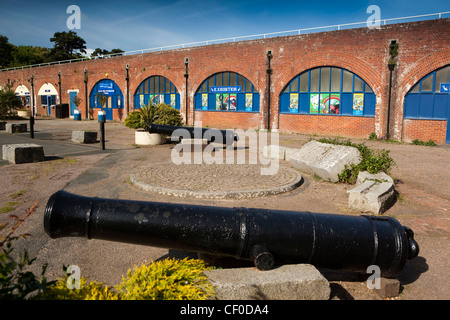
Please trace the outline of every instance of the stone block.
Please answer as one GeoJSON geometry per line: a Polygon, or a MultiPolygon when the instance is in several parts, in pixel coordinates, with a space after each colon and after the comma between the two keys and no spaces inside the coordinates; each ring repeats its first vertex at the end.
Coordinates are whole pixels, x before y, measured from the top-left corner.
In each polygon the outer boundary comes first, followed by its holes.
{"type": "Polygon", "coordinates": [[[220,269],[204,272],[215,289],[216,297],[219,300],[328,300],[330,296],[330,287],[328,282],[325,278],[314,266],[307,264],[296,264],[294,265],[285,265],[266,271],[261,271],[255,268],[240,268],[220,269]]]}
{"type": "Polygon", "coordinates": [[[365,171],[363,172],[359,172],[358,175],[356,183],[358,185],[368,180],[370,180],[378,182],[388,182],[393,184],[394,183],[393,178],[386,174],[387,173],[382,172],[375,174],[370,174],[369,172],[365,171]]]}
{"type": "Polygon", "coordinates": [[[400,281],[396,279],[392,279],[381,277],[380,280],[380,287],[373,290],[383,299],[396,297],[399,296],[400,292],[400,281]]]}
{"type": "Polygon", "coordinates": [[[39,145],[35,144],[8,144],[2,146],[2,154],[3,160],[6,160],[13,164],[28,163],[39,161],[43,161],[45,158],[43,147],[39,145]]]}
{"type": "Polygon", "coordinates": [[[349,208],[363,212],[370,212],[374,214],[381,214],[387,210],[391,206],[395,199],[395,192],[393,184],[388,182],[384,182],[380,183],[372,180],[367,180],[360,185],[348,191],[349,196],[348,203],[349,208]]]}
{"type": "Polygon", "coordinates": [[[72,131],[72,142],[79,143],[93,143],[97,142],[97,132],[95,131],[72,131]]]}
{"type": "Polygon", "coordinates": [[[280,146],[274,145],[270,145],[268,146],[264,146],[263,151],[263,156],[270,159],[277,159],[289,161],[292,154],[298,151],[300,149],[295,148],[291,148],[280,146]]]}
{"type": "Polygon", "coordinates": [[[338,182],[338,175],[342,172],[346,165],[354,164],[358,164],[361,160],[360,152],[357,148],[348,146],[335,145],[323,143],[314,140],[309,142],[297,151],[290,155],[290,161],[292,166],[304,172],[317,175],[323,179],[338,182]]]}
{"type": "Polygon", "coordinates": [[[27,132],[27,123],[18,123],[20,124],[14,123],[7,123],[6,126],[6,132],[11,134],[16,133],[27,132]]]}

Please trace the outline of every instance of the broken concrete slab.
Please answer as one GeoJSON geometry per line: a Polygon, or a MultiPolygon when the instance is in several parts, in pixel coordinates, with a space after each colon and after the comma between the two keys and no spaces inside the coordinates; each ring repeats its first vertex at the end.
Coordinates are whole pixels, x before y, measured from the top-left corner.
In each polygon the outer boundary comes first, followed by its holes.
{"type": "Polygon", "coordinates": [[[388,182],[393,184],[394,182],[392,178],[387,174],[383,172],[380,172],[376,174],[372,174],[366,171],[362,171],[364,172],[359,172],[358,175],[356,183],[358,185],[368,180],[370,180],[378,182],[388,182]]]}
{"type": "Polygon", "coordinates": [[[328,300],[330,296],[330,285],[323,275],[313,266],[309,264],[297,264],[293,265],[285,265],[266,271],[261,271],[255,268],[241,268],[219,269],[204,272],[215,289],[216,298],[219,300],[328,300]]]}
{"type": "Polygon", "coordinates": [[[290,159],[291,155],[299,150],[300,149],[294,148],[285,147],[274,145],[270,145],[268,146],[264,146],[263,151],[263,156],[270,159],[276,159],[290,161],[290,159]]]}
{"type": "Polygon", "coordinates": [[[2,156],[3,160],[6,160],[13,164],[28,163],[40,161],[44,161],[45,157],[43,147],[39,145],[35,144],[8,144],[2,146],[2,156]]]}
{"type": "Polygon", "coordinates": [[[323,179],[338,182],[338,176],[344,169],[346,165],[357,164],[362,160],[358,149],[354,147],[328,144],[312,140],[306,144],[296,152],[290,155],[290,161],[292,166],[304,172],[317,175],[323,179]]]}
{"type": "Polygon", "coordinates": [[[363,212],[370,212],[374,214],[381,214],[387,210],[393,203],[395,199],[395,192],[393,184],[388,182],[384,182],[380,183],[372,180],[367,180],[360,185],[348,191],[349,196],[348,203],[349,208],[363,212]]]}

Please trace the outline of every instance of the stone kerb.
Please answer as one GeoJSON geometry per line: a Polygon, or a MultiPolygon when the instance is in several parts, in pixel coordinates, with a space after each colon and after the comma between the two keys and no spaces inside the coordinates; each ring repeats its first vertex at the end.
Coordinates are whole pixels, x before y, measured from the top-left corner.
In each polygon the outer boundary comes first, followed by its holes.
{"type": "Polygon", "coordinates": [[[334,145],[323,143],[313,140],[306,144],[300,149],[290,155],[290,161],[293,167],[304,172],[317,175],[323,179],[335,182],[339,181],[338,176],[344,169],[345,165],[358,164],[361,160],[360,152],[357,148],[348,146],[334,145]]]}
{"type": "Polygon", "coordinates": [[[6,160],[13,164],[28,163],[40,161],[44,161],[45,157],[43,147],[39,145],[35,144],[8,144],[2,146],[2,156],[3,160],[6,160]]]}

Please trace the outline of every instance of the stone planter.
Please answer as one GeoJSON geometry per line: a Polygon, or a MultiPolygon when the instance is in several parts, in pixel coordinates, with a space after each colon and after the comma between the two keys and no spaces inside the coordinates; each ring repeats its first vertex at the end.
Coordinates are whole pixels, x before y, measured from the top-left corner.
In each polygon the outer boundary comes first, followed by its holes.
{"type": "Polygon", "coordinates": [[[139,129],[135,131],[135,144],[138,145],[158,145],[166,143],[166,139],[163,135],[155,133],[150,133],[142,129],[139,129]]]}
{"type": "Polygon", "coordinates": [[[31,116],[31,111],[29,110],[18,110],[17,112],[19,117],[28,118],[31,116]]]}

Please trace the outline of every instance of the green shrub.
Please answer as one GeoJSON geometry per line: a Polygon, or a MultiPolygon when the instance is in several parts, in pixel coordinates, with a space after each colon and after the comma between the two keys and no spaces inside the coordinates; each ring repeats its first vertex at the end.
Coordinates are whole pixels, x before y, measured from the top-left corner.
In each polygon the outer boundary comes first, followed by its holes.
{"type": "Polygon", "coordinates": [[[437,145],[431,138],[430,140],[426,142],[418,139],[414,139],[411,143],[415,145],[420,145],[431,146],[435,146],[437,145]]]}
{"type": "Polygon", "coordinates": [[[142,128],[146,129],[152,123],[162,125],[166,125],[181,126],[183,121],[181,116],[180,111],[169,105],[163,103],[156,105],[150,105],[144,106],[140,109],[136,111],[131,112],[125,119],[124,123],[127,127],[135,129],[142,128]]]}
{"type": "Polygon", "coordinates": [[[389,156],[390,150],[372,150],[363,143],[357,144],[351,142],[350,140],[342,141],[338,139],[325,139],[318,139],[319,142],[340,145],[356,147],[360,151],[361,157],[361,162],[358,164],[345,165],[344,169],[338,176],[339,182],[353,184],[356,182],[359,171],[367,171],[372,174],[383,172],[389,174],[392,168],[397,163],[389,156]]]}
{"type": "Polygon", "coordinates": [[[159,300],[204,300],[213,295],[213,288],[203,273],[205,269],[205,263],[201,260],[184,258],[183,260],[167,259],[139,267],[135,267],[134,273],[130,269],[127,274],[127,278],[123,277],[122,283],[116,287],[121,299],[126,300],[144,299],[159,300]]]}
{"type": "Polygon", "coordinates": [[[60,279],[53,285],[49,287],[41,294],[36,298],[42,300],[50,299],[53,300],[205,300],[214,296],[214,291],[212,286],[202,272],[207,269],[202,260],[184,258],[183,260],[167,259],[138,267],[135,267],[134,271],[128,270],[127,275],[119,285],[111,288],[100,282],[88,282],[83,276],[80,280],[80,289],[69,289],[67,285],[67,277],[60,279]]]}

